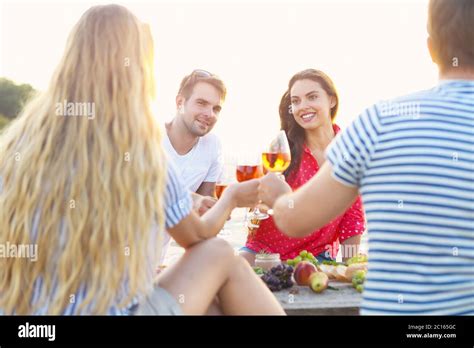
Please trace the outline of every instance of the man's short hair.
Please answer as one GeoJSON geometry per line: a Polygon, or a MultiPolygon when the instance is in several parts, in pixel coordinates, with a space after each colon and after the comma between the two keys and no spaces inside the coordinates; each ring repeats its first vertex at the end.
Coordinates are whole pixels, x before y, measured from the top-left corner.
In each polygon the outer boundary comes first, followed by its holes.
{"type": "Polygon", "coordinates": [[[432,40],[433,48],[441,71],[448,70],[460,66],[458,68],[470,70],[474,69],[474,0],[430,0],[428,18],[428,32],[432,40]]]}
{"type": "Polygon", "coordinates": [[[193,71],[190,75],[185,76],[181,82],[179,90],[177,95],[182,95],[187,100],[192,94],[195,84],[202,82],[207,83],[211,85],[217,89],[220,95],[221,100],[225,100],[226,95],[227,91],[225,86],[222,80],[217,76],[207,71],[198,69],[193,71]]]}

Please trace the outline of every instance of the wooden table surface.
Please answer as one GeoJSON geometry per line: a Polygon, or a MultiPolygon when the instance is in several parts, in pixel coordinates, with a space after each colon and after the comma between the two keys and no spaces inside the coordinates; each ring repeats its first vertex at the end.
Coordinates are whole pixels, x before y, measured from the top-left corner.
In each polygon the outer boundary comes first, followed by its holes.
{"type": "Polygon", "coordinates": [[[331,281],[328,285],[339,290],[326,289],[321,293],[315,293],[307,286],[302,286],[294,285],[292,288],[279,291],[274,293],[288,315],[358,315],[362,298],[361,294],[354,289],[350,283],[346,283],[331,281]]]}

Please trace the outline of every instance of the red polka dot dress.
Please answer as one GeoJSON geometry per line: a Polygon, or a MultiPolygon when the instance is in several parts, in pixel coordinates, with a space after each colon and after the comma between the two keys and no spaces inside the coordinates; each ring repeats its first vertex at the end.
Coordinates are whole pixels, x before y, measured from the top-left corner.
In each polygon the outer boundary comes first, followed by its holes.
{"type": "MultiPolygon", "coordinates": [[[[302,250],[306,250],[312,253],[316,256],[329,250],[329,257],[335,258],[339,247],[339,243],[353,236],[362,234],[365,229],[365,218],[361,200],[359,196],[351,207],[343,214],[335,219],[325,226],[318,230],[316,230],[306,237],[302,238],[291,238],[282,233],[275,225],[271,217],[260,222],[259,228],[252,233],[248,235],[246,247],[256,252],[264,251],[271,253],[279,253],[282,260],[285,260],[296,257],[302,250]]],[[[289,185],[295,190],[306,183],[316,174],[319,169],[319,165],[308,147],[304,144],[304,149],[298,170],[294,170],[286,179],[289,185]]],[[[339,130],[339,127],[335,124],[333,127],[336,134],[339,130]]]]}

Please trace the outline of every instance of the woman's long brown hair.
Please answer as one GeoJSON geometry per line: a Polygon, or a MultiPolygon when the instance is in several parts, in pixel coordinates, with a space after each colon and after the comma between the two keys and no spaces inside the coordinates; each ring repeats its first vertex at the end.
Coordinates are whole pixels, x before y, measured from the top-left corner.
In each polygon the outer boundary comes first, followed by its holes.
{"type": "Polygon", "coordinates": [[[295,170],[299,168],[305,141],[305,131],[295,120],[291,110],[291,89],[295,83],[300,80],[311,80],[319,83],[329,96],[335,97],[335,104],[330,111],[332,123],[334,121],[337,113],[339,101],[338,95],[334,83],[324,72],[314,69],[306,69],[296,74],[290,79],[287,91],[283,95],[280,102],[279,109],[281,129],[285,131],[287,135],[291,151],[291,164],[284,174],[287,178],[295,170]]]}

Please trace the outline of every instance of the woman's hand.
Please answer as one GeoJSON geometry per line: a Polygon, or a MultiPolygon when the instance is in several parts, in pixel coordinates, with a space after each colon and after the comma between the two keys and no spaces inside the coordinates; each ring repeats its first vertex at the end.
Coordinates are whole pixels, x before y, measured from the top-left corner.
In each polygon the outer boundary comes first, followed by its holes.
{"type": "Polygon", "coordinates": [[[205,196],[192,192],[191,191],[191,195],[193,200],[193,210],[200,216],[201,216],[214,206],[217,201],[218,200],[214,198],[209,196],[205,196]]]}
{"type": "Polygon", "coordinates": [[[272,208],[276,200],[281,196],[292,191],[291,187],[286,182],[283,175],[279,176],[273,173],[268,173],[267,175],[260,179],[260,184],[258,188],[258,192],[259,198],[262,202],[264,204],[270,208],[272,208]]]}
{"type": "Polygon", "coordinates": [[[184,248],[188,249],[202,241],[216,236],[223,226],[234,208],[239,207],[252,207],[256,205],[258,201],[258,191],[259,179],[255,179],[248,181],[229,185],[223,192],[219,200],[200,217],[194,210],[173,227],[168,229],[169,233],[178,244],[184,248]]]}
{"type": "Polygon", "coordinates": [[[214,198],[209,196],[201,196],[195,200],[193,206],[194,210],[197,212],[200,217],[215,205],[217,201],[218,200],[214,198]]]}
{"type": "Polygon", "coordinates": [[[253,207],[257,205],[258,201],[258,193],[259,179],[253,179],[248,181],[237,183],[230,185],[224,190],[223,195],[229,195],[233,202],[235,207],[253,207]]]}

